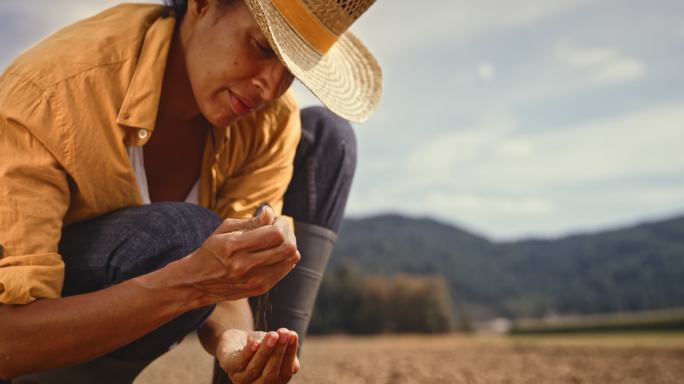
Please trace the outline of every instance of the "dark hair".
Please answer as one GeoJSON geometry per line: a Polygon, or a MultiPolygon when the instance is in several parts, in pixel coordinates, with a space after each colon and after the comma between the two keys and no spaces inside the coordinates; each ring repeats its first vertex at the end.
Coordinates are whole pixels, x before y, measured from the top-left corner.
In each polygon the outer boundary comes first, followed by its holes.
{"type": "MultiPolygon", "coordinates": [[[[180,19],[186,13],[188,4],[188,0],[164,0],[165,5],[171,8],[180,19]]],[[[218,5],[222,8],[226,8],[235,3],[238,0],[218,0],[218,5]]]]}
{"type": "Polygon", "coordinates": [[[187,8],[187,0],[164,0],[165,5],[171,8],[175,11],[176,15],[181,16],[186,12],[187,8]]]}

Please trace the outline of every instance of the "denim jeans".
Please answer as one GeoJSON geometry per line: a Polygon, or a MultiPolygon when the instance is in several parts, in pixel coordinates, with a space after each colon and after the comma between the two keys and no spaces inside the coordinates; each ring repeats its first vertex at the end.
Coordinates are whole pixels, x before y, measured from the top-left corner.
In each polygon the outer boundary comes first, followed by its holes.
{"type": "MultiPolygon", "coordinates": [[[[63,295],[67,296],[99,290],[158,269],[195,251],[220,223],[222,219],[209,209],[187,203],[169,202],[129,207],[88,221],[75,224],[64,229],[59,247],[66,266],[63,295]]],[[[341,223],[356,163],[356,143],[352,128],[347,122],[321,107],[302,109],[302,137],[297,149],[294,174],[284,199],[284,213],[294,218],[295,222],[323,236],[334,236],[341,223]]],[[[30,375],[17,379],[15,383],[30,383],[87,382],[96,376],[99,383],[128,383],[149,363],[164,353],[187,334],[200,327],[214,309],[213,305],[185,313],[139,339],[103,357],[78,366],[37,375],[30,375]]],[[[302,254],[302,259],[296,268],[272,289],[271,306],[278,309],[267,314],[268,329],[286,327],[297,331],[303,340],[314,300],[329,257],[317,261],[318,255],[302,254]]]]}

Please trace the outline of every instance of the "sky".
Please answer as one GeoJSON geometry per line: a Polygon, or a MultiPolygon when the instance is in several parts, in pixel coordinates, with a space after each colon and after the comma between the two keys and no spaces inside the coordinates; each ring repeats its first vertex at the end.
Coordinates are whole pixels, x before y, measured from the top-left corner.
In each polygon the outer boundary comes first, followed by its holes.
{"type": "MultiPolygon", "coordinates": [[[[379,0],[351,27],[383,65],[385,94],[375,115],[364,124],[354,124],[359,148],[357,171],[347,209],[348,217],[363,217],[390,212],[438,219],[499,241],[531,237],[551,237],[615,228],[684,214],[684,51],[684,2],[677,0],[431,0],[427,3],[407,0],[379,0]]],[[[28,47],[61,27],[118,3],[112,0],[3,0],[0,4],[0,69],[28,47]]],[[[317,101],[301,86],[294,86],[303,107],[317,101]]]]}

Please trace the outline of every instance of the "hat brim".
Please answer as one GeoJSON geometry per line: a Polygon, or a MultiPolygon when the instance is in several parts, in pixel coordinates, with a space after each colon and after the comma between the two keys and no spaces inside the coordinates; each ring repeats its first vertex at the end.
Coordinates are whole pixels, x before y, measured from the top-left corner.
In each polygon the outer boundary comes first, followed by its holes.
{"type": "Polygon", "coordinates": [[[300,81],[326,106],[333,112],[348,120],[359,122],[367,120],[377,107],[382,91],[382,71],[377,61],[363,44],[350,32],[344,32],[326,54],[322,55],[306,43],[291,27],[269,0],[246,0],[245,2],[277,55],[292,74],[300,81]]]}

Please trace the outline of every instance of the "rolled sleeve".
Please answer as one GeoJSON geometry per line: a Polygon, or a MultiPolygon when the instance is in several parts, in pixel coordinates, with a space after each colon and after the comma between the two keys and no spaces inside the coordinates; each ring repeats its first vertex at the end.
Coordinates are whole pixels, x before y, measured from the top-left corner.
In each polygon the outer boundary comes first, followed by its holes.
{"type": "Polygon", "coordinates": [[[56,298],[60,296],[63,282],[64,266],[60,256],[56,253],[45,253],[28,255],[4,257],[0,262],[0,303],[7,304],[27,304],[39,298],[56,298]]]}
{"type": "MultiPolygon", "coordinates": [[[[64,277],[64,265],[58,251],[58,246],[65,214],[69,204],[70,195],[66,172],[48,150],[20,123],[0,111],[0,242],[5,250],[0,258],[0,303],[9,304],[25,304],[40,298],[55,298],[60,296],[64,277]]],[[[9,108],[6,103],[2,108],[9,108]]]]}

